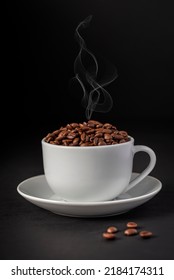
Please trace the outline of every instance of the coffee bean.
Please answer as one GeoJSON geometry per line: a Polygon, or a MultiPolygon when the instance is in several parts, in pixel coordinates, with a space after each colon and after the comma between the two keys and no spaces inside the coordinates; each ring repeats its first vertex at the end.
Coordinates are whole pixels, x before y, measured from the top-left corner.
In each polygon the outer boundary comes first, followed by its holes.
{"type": "Polygon", "coordinates": [[[128,133],[127,132],[122,130],[118,131],[116,127],[109,123],[102,124],[102,123],[94,120],[90,120],[87,122],[79,123],[73,122],[75,123],[68,124],[64,127],[60,127],[59,129],[55,130],[51,133],[48,133],[45,138],[44,137],[45,142],[55,145],[74,146],[96,146],[109,145],[120,144],[129,141],[128,133]]]}
{"type": "Polygon", "coordinates": [[[119,134],[125,137],[128,135],[126,131],[119,131],[119,134]]]}
{"type": "Polygon", "coordinates": [[[59,141],[56,139],[55,138],[54,142],[56,145],[60,145],[61,143],[61,141],[59,141]]]}
{"type": "Polygon", "coordinates": [[[88,121],[89,124],[102,125],[99,121],[91,120],[88,121]]]}
{"type": "Polygon", "coordinates": [[[99,138],[103,137],[103,133],[102,132],[98,132],[94,135],[99,138]]]}
{"type": "Polygon", "coordinates": [[[126,236],[130,236],[135,235],[139,232],[134,228],[129,228],[125,230],[124,233],[126,236]]]}
{"type": "Polygon", "coordinates": [[[115,233],[119,230],[114,226],[111,226],[107,228],[107,232],[110,233],[115,233]]]}
{"type": "Polygon", "coordinates": [[[102,124],[98,124],[97,123],[96,128],[100,128],[104,126],[102,124]]]}
{"type": "Polygon", "coordinates": [[[79,126],[78,123],[73,123],[70,125],[74,128],[78,127],[79,126]]]}
{"type": "Polygon", "coordinates": [[[137,228],[138,224],[137,226],[137,223],[133,222],[128,222],[127,225],[128,228],[137,228]]]}
{"type": "Polygon", "coordinates": [[[54,133],[49,133],[49,135],[52,139],[53,138],[55,137],[54,133]]]}
{"type": "Polygon", "coordinates": [[[66,128],[70,130],[74,129],[73,128],[70,124],[67,124],[66,128]]]}
{"type": "Polygon", "coordinates": [[[56,145],[56,143],[54,141],[50,141],[50,144],[56,145]]]}
{"type": "Polygon", "coordinates": [[[145,239],[145,238],[149,238],[153,235],[152,232],[148,231],[141,231],[139,234],[141,237],[145,239]]]}
{"type": "Polygon", "coordinates": [[[111,134],[113,131],[110,129],[103,129],[102,132],[104,133],[111,134]]]}
{"type": "Polygon", "coordinates": [[[78,144],[80,140],[77,136],[75,139],[74,137],[73,143],[74,145],[78,145],[78,144]]]}
{"type": "Polygon", "coordinates": [[[85,132],[83,132],[80,137],[83,142],[86,138],[86,136],[85,132]]]}
{"type": "Polygon", "coordinates": [[[50,143],[52,141],[52,137],[47,136],[45,139],[45,142],[50,143]]]}
{"type": "Polygon", "coordinates": [[[105,133],[104,135],[104,139],[107,140],[111,140],[112,138],[111,134],[105,133]]]}
{"type": "Polygon", "coordinates": [[[88,123],[88,127],[93,128],[95,128],[97,126],[93,123],[88,123]]]}
{"type": "Polygon", "coordinates": [[[98,142],[98,146],[105,145],[106,145],[106,142],[102,139],[100,138],[98,142]]]}
{"type": "Polygon", "coordinates": [[[93,141],[94,145],[97,145],[99,140],[98,137],[95,137],[93,141]]]}
{"type": "Polygon", "coordinates": [[[108,240],[112,240],[116,238],[116,235],[113,233],[104,232],[102,235],[103,237],[104,238],[108,240]]]}
{"type": "Polygon", "coordinates": [[[67,136],[68,139],[73,139],[77,136],[76,133],[71,132],[71,134],[70,132],[67,136]]]}
{"type": "Polygon", "coordinates": [[[108,129],[112,128],[112,125],[108,123],[105,123],[103,126],[103,127],[108,129]]]}
{"type": "Polygon", "coordinates": [[[57,130],[53,131],[53,133],[54,135],[58,135],[60,131],[61,130],[57,130]]]}
{"type": "Polygon", "coordinates": [[[58,135],[56,139],[59,140],[61,140],[65,138],[68,133],[67,131],[61,131],[58,135]]]}
{"type": "Polygon", "coordinates": [[[120,140],[124,138],[125,137],[119,134],[116,134],[112,137],[115,139],[120,140]]]}
{"type": "Polygon", "coordinates": [[[81,124],[80,123],[81,130],[84,131],[88,131],[89,129],[89,127],[85,125],[81,124]]]}
{"type": "Polygon", "coordinates": [[[125,139],[122,139],[118,142],[121,143],[125,143],[126,142],[125,139]]]}
{"type": "Polygon", "coordinates": [[[80,144],[80,146],[93,146],[93,144],[88,142],[87,142],[80,144]]]}
{"type": "Polygon", "coordinates": [[[95,132],[95,129],[90,129],[87,131],[86,132],[87,135],[92,134],[95,132]]]}
{"type": "Polygon", "coordinates": [[[67,146],[71,143],[72,143],[72,140],[70,139],[66,139],[62,140],[62,143],[67,146]]]}
{"type": "Polygon", "coordinates": [[[116,141],[112,141],[112,145],[117,144],[119,143],[116,141]]]}

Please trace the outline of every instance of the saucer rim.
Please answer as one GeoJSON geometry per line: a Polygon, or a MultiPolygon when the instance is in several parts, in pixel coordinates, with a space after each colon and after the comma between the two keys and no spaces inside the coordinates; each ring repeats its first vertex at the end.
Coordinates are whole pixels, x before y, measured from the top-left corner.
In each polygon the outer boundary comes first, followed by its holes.
{"type": "MultiPolygon", "coordinates": [[[[123,204],[126,203],[136,201],[144,200],[154,196],[162,189],[162,182],[158,179],[150,175],[146,176],[143,180],[143,181],[146,180],[147,177],[151,179],[156,181],[158,184],[157,188],[153,191],[143,195],[137,197],[133,197],[124,199],[117,200],[116,198],[112,200],[106,201],[92,201],[86,202],[88,201],[83,202],[73,201],[55,200],[44,198],[34,197],[36,196],[26,194],[20,189],[24,183],[25,184],[28,181],[32,179],[36,179],[38,178],[45,177],[44,173],[39,175],[33,176],[24,180],[18,184],[17,188],[17,192],[23,197],[29,200],[33,199],[32,200],[45,203],[54,204],[73,206],[93,206],[111,205],[119,203],[123,204]]],[[[136,172],[132,172],[132,174],[138,175],[140,174],[136,172]]]]}

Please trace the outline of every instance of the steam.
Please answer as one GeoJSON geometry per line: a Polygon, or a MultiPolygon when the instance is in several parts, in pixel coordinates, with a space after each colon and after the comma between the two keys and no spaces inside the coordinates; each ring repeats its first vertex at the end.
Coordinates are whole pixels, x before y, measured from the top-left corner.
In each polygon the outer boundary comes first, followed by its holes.
{"type": "Polygon", "coordinates": [[[88,49],[84,40],[80,33],[80,31],[88,26],[92,18],[90,14],[84,21],[80,22],[76,29],[75,35],[80,47],[80,49],[74,63],[74,69],[75,77],[79,83],[83,91],[82,105],[86,108],[86,118],[89,120],[91,117],[93,112],[107,112],[111,110],[113,103],[112,98],[108,92],[103,88],[112,82],[118,77],[117,72],[115,68],[110,78],[101,81],[97,81],[98,77],[98,64],[96,59],[92,52],[88,49]],[[86,58],[86,63],[88,57],[88,64],[85,68],[83,61],[82,63],[82,58],[86,58]]]}

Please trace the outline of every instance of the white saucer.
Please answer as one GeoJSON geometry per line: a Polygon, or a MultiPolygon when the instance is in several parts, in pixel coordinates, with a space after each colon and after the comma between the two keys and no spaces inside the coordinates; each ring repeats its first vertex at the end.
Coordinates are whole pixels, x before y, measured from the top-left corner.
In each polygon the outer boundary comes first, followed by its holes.
{"type": "MultiPolygon", "coordinates": [[[[56,214],[75,217],[100,217],[116,215],[121,214],[141,205],[146,202],[152,198],[160,191],[162,187],[162,183],[157,179],[151,176],[148,176],[131,190],[115,199],[111,201],[97,202],[75,202],[65,201],[56,196],[49,187],[47,183],[44,175],[40,175],[28,179],[20,183],[17,188],[18,193],[22,196],[27,200],[36,205],[40,207],[48,210],[56,214]]],[[[132,173],[132,179],[136,177],[139,173],[132,173]]]]}

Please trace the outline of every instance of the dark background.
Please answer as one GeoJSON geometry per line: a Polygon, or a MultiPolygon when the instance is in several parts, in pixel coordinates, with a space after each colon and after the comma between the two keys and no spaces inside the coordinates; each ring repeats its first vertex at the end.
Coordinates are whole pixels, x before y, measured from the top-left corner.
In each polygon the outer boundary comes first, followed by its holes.
{"type": "MultiPolygon", "coordinates": [[[[1,192],[2,204],[0,231],[2,237],[1,259],[45,259],[49,258],[62,259],[98,258],[109,259],[137,259],[173,259],[174,210],[173,203],[174,194],[173,163],[174,150],[173,145],[173,119],[174,115],[172,98],[174,90],[174,30],[173,1],[127,0],[119,1],[115,0],[71,1],[46,0],[22,1],[7,1],[4,25],[3,56],[5,62],[2,66],[3,73],[1,99],[1,129],[2,133],[1,170],[1,192]],[[112,97],[113,101],[113,108],[107,113],[93,113],[92,118],[100,121],[113,123],[120,129],[127,130],[135,139],[136,144],[143,144],[151,147],[157,153],[157,164],[151,174],[163,182],[163,189],[153,200],[127,214],[107,219],[73,219],[54,215],[30,204],[18,195],[16,191],[17,185],[25,179],[43,173],[41,148],[40,141],[46,134],[62,125],[72,122],[85,121],[85,110],[81,105],[82,92],[80,87],[74,87],[70,82],[74,74],[74,62],[79,50],[79,46],[74,36],[77,25],[89,15],[94,15],[88,28],[83,30],[83,36],[90,51],[97,57],[103,57],[117,67],[118,73],[118,78],[106,88],[112,97]],[[121,243],[117,249],[117,255],[112,245],[104,243],[98,237],[107,224],[122,224],[132,219],[148,226],[159,234],[157,238],[152,239],[149,247],[141,244],[140,251],[135,243],[129,243],[129,249],[135,248],[134,254],[130,254],[125,245],[121,243]]],[[[147,157],[136,155],[135,171],[140,172],[147,163],[147,157]]]]}
{"type": "Polygon", "coordinates": [[[85,119],[85,111],[81,104],[82,91],[70,85],[70,81],[74,74],[73,68],[75,59],[79,51],[79,46],[74,37],[76,26],[89,15],[94,15],[88,28],[83,30],[83,36],[88,47],[95,56],[100,55],[117,67],[119,76],[107,89],[113,98],[114,105],[111,111],[105,114],[94,113],[92,117],[98,119],[111,121],[116,123],[121,120],[139,120],[152,121],[169,122],[173,116],[173,104],[171,100],[174,90],[173,78],[174,74],[174,54],[173,50],[174,44],[173,27],[174,29],[173,8],[172,1],[135,1],[105,1],[101,0],[89,1],[59,1],[55,0],[47,1],[21,1],[7,2],[8,16],[6,23],[6,79],[6,105],[7,111],[11,117],[11,125],[23,130],[29,127],[42,127],[42,132],[46,123],[51,127],[63,123],[85,119]],[[25,122],[26,126],[20,125],[21,121],[25,122]]]}

